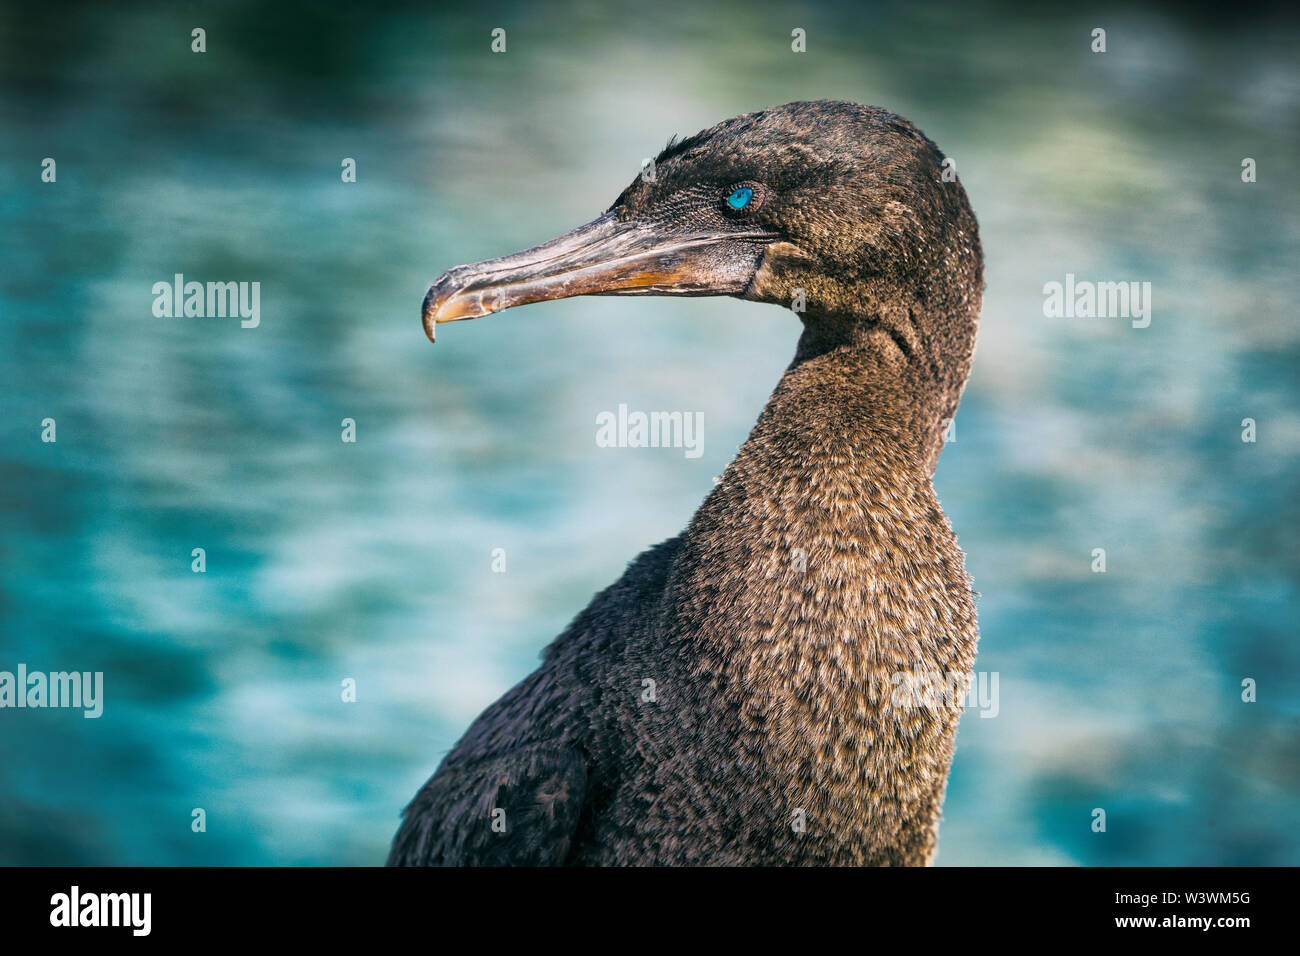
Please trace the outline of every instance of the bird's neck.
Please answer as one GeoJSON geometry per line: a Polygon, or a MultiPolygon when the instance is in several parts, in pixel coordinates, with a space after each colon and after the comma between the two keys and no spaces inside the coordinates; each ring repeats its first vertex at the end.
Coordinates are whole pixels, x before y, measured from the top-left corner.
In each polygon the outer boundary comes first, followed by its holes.
{"type": "Polygon", "coordinates": [[[761,439],[768,428],[780,433],[834,433],[844,447],[878,454],[885,451],[914,459],[925,478],[932,474],[959,396],[945,386],[932,364],[927,361],[925,346],[908,312],[905,319],[820,316],[806,321],[794,358],[773,394],[750,440],[761,439]]]}
{"type": "Polygon", "coordinates": [[[908,365],[869,343],[803,351],[786,372],[747,441],[690,523],[669,573],[657,641],[678,642],[673,659],[686,662],[682,709],[696,708],[699,721],[724,721],[723,730],[760,770],[781,782],[774,790],[782,814],[801,807],[827,832],[845,835],[845,845],[862,847],[859,862],[921,863],[928,859],[962,702],[948,695],[922,718],[892,697],[901,677],[969,674],[976,635],[973,598],[960,551],[933,492],[927,446],[935,426],[923,418],[908,365]]]}
{"type": "Polygon", "coordinates": [[[856,341],[831,341],[806,331],[795,359],[782,378],[748,438],[686,530],[684,569],[703,573],[677,577],[684,594],[698,588],[713,591],[716,573],[735,578],[757,600],[762,589],[771,587],[773,597],[804,579],[789,572],[816,553],[832,573],[820,583],[855,588],[905,552],[915,539],[951,540],[951,531],[934,495],[930,474],[943,438],[945,398],[933,396],[923,371],[898,350],[886,332],[869,332],[856,341]]]}

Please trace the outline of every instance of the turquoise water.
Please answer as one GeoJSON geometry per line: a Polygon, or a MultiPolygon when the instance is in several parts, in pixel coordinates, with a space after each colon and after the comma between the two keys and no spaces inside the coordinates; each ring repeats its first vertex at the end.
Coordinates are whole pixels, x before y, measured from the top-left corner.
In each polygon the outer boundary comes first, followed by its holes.
{"type": "Polygon", "coordinates": [[[989,280],[974,373],[936,479],[980,594],[980,671],[999,674],[998,716],[963,719],[941,842],[940,864],[1300,864],[1300,570],[1295,543],[1300,439],[1296,265],[1300,228],[1292,166],[1300,138],[1300,78],[1290,24],[1175,18],[1123,9],[1056,20],[1013,18],[991,8],[667,4],[634,17],[593,4],[499,6],[485,12],[265,10],[250,2],[223,8],[0,14],[0,370],[0,401],[0,669],[103,671],[104,715],[91,721],[70,710],[0,710],[0,863],[369,864],[381,861],[401,808],[478,711],[534,666],[537,653],[638,551],[681,530],[752,424],[792,352],[800,326],[788,312],[728,300],[580,299],[523,308],[424,338],[417,315],[426,283],[448,266],[520,249],[592,218],[666,141],[737,113],[795,99],[834,97],[885,105],[913,119],[953,157],[980,220],[989,280]],[[705,453],[596,447],[594,416],[618,407],[702,411],[705,453]],[[1151,282],[1152,320],[1045,318],[1043,285],[1066,278],[1151,282]],[[195,280],[260,282],[260,320],[154,317],[152,286],[179,273],[195,280]],[[1088,50],[1093,27],[1107,28],[1107,53],[1088,50]],[[192,27],[207,29],[207,53],[190,52],[192,27]],[[488,50],[496,26],[508,30],[505,55],[488,50]],[[792,28],[807,30],[808,52],[790,52],[792,28]],[[357,183],[341,183],[342,158],[357,160],[357,183]],[[1241,182],[1242,158],[1257,160],[1258,182],[1241,182]],[[57,160],[57,182],[41,182],[42,158],[57,160]],[[192,549],[206,549],[206,573],[191,572],[192,549]],[[1092,833],[1093,808],[1107,810],[1107,832],[1092,833]],[[56,420],[57,442],[41,441],[43,419],[56,420]],[[191,831],[193,809],[206,810],[207,832],[191,831]],[[1257,681],[1257,702],[1240,700],[1245,678],[1257,681]],[[1107,572],[1092,572],[1094,548],[1106,549],[1107,572]],[[492,572],[493,549],[505,549],[507,573],[492,572]],[[1256,421],[1257,441],[1242,442],[1242,419],[1256,421]]]}

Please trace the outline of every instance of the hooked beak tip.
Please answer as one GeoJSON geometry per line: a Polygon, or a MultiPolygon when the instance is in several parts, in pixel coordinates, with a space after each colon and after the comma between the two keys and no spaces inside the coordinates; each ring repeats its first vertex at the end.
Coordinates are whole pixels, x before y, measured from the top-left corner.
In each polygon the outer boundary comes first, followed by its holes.
{"type": "Polygon", "coordinates": [[[443,274],[427,290],[422,306],[422,320],[427,337],[433,343],[437,324],[479,317],[498,310],[503,307],[499,302],[494,289],[476,289],[473,283],[466,280],[467,267],[458,267],[443,274]]]}
{"type": "Polygon", "coordinates": [[[422,304],[422,319],[425,332],[430,342],[436,342],[437,284],[431,284],[427,291],[422,304]]]}

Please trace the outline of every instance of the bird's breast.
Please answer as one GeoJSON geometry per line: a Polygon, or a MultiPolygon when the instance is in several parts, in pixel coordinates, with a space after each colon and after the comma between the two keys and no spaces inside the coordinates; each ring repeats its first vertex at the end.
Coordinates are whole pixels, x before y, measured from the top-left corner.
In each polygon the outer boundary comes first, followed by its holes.
{"type": "Polygon", "coordinates": [[[665,583],[662,615],[647,629],[618,685],[627,687],[654,681],[656,704],[632,709],[625,730],[632,762],[640,767],[641,812],[663,817],[658,832],[709,828],[722,843],[730,833],[792,859],[847,862],[826,854],[890,853],[904,845],[920,863],[932,839],[964,687],[973,662],[976,632],[972,594],[957,544],[926,479],[888,484],[883,474],[838,474],[807,467],[767,477],[761,491],[753,479],[721,483],[689,528],[665,583]],[[951,683],[953,694],[917,697],[910,689],[951,683]]]}

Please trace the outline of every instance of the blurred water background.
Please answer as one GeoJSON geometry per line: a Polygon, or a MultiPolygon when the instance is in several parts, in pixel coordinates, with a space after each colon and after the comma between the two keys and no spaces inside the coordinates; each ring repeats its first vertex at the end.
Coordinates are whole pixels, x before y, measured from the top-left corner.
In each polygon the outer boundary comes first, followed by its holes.
{"type": "Polygon", "coordinates": [[[668,138],[762,106],[826,96],[883,105],[909,116],[954,159],[981,223],[988,283],[974,374],[935,480],[981,594],[979,671],[999,674],[999,714],[963,718],[941,837],[940,864],[1300,864],[1300,565],[1295,544],[1300,453],[1296,152],[1300,139],[1300,73],[1291,23],[1230,12],[1183,17],[1122,4],[1071,15],[900,5],[489,3],[464,10],[248,3],[5,7],[0,17],[0,517],[0,669],[104,671],[105,713],[96,721],[67,710],[0,710],[0,863],[371,864],[382,861],[400,809],[475,715],[535,665],[538,652],[640,550],[680,531],[744,437],[793,352],[800,325],[787,311],[729,300],[571,299],[446,328],[431,347],[417,319],[425,284],[446,267],[530,246],[599,214],[668,138]],[[1152,323],[1043,317],[1043,284],[1066,277],[1152,282],[1152,323]],[[595,415],[618,407],[703,411],[705,451],[597,448],[595,415]],[[151,287],[173,277],[261,282],[261,326],[221,318],[154,318],[151,287]],[[507,53],[490,53],[491,28],[507,29],[507,53]],[[790,52],[792,28],[807,30],[807,54],[790,52]],[[191,53],[191,28],[207,30],[207,53],[191,53]],[[1091,29],[1107,29],[1107,52],[1090,52],[1091,29]],[[57,160],[57,183],[40,182],[42,158],[57,160]],[[357,160],[358,182],[341,183],[342,158],[357,160]],[[1258,183],[1241,182],[1242,158],[1257,160],[1258,183]],[[57,444],[40,441],[42,419],[57,420],[57,444]],[[1258,702],[1241,702],[1243,679],[1258,681],[1258,702]],[[492,549],[505,548],[508,572],[492,573],[492,549]],[[340,441],[342,419],[356,420],[356,444],[340,441]],[[196,547],[207,549],[207,573],[190,571],[196,547]],[[196,807],[207,810],[207,833],[190,832],[196,807]],[[343,679],[356,679],[357,702],[340,701],[343,679]],[[1108,811],[1106,834],[1090,830],[1096,807],[1108,811]],[[1241,441],[1243,418],[1256,420],[1258,441],[1241,441]]]}

